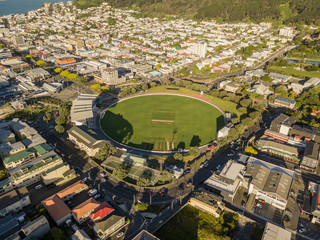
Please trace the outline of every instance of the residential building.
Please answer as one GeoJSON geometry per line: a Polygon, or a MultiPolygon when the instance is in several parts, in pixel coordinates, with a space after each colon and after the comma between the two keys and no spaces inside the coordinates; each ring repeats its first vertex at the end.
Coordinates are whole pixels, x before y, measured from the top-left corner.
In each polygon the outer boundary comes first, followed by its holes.
{"type": "Polygon", "coordinates": [[[303,158],[301,162],[300,167],[312,172],[317,172],[319,165],[319,153],[320,145],[317,143],[311,142],[307,142],[306,145],[303,158]]]}
{"type": "Polygon", "coordinates": [[[280,36],[291,37],[293,36],[293,28],[291,27],[284,27],[279,30],[279,34],[280,36]]]}
{"type": "Polygon", "coordinates": [[[32,82],[38,82],[46,79],[50,77],[51,76],[50,73],[42,68],[36,68],[26,71],[26,75],[28,79],[29,78],[32,82]]]}
{"type": "Polygon", "coordinates": [[[27,149],[14,154],[3,158],[3,162],[4,166],[8,169],[14,168],[21,165],[24,165],[31,162],[36,156],[35,152],[32,151],[32,149],[27,149]]]}
{"type": "Polygon", "coordinates": [[[274,101],[274,104],[277,105],[288,108],[293,109],[295,107],[296,101],[291,99],[281,97],[277,97],[274,101]]]}
{"type": "Polygon", "coordinates": [[[236,82],[232,82],[230,83],[225,85],[225,91],[229,92],[236,93],[236,92],[240,86],[240,84],[236,82]]]}
{"type": "Polygon", "coordinates": [[[258,159],[251,156],[247,161],[246,172],[244,176],[244,186],[248,187],[249,191],[248,190],[249,194],[254,194],[255,198],[263,201],[273,206],[282,210],[286,208],[288,198],[295,172],[278,166],[258,159]]]}
{"type": "Polygon", "coordinates": [[[156,237],[147,231],[146,230],[142,230],[139,234],[135,236],[132,240],[160,240],[160,239],[156,237]]]}
{"type": "Polygon", "coordinates": [[[102,146],[106,144],[107,141],[105,140],[98,140],[94,138],[79,128],[75,126],[68,130],[67,132],[70,140],[76,144],[80,149],[85,151],[89,156],[94,156],[99,150],[102,146]]]}
{"type": "Polygon", "coordinates": [[[71,114],[71,120],[74,124],[78,126],[83,125],[87,123],[89,119],[93,118],[93,109],[96,102],[97,96],[98,95],[88,94],[80,94],[77,99],[76,99],[72,101],[71,114]]]}
{"type": "Polygon", "coordinates": [[[69,219],[70,219],[72,215],[71,214],[72,211],[69,208],[59,196],[55,194],[55,195],[52,196],[42,201],[43,206],[45,207],[51,217],[54,221],[57,226],[61,226],[63,224],[69,219]]]}
{"type": "Polygon", "coordinates": [[[45,216],[41,215],[39,217],[23,226],[21,229],[24,235],[30,239],[40,239],[46,234],[50,231],[50,226],[48,221],[45,216]]]}
{"type": "Polygon", "coordinates": [[[126,78],[124,77],[119,78],[119,74],[117,69],[111,68],[105,68],[101,70],[101,81],[106,84],[109,85],[117,85],[125,82],[126,80],[126,78]]]}
{"type": "Polygon", "coordinates": [[[17,142],[16,141],[15,136],[15,134],[9,130],[4,129],[0,129],[0,143],[8,142],[13,143],[17,142]]]}
{"type": "Polygon", "coordinates": [[[97,201],[92,197],[90,198],[81,204],[76,207],[72,210],[72,214],[75,220],[80,224],[82,223],[89,218],[89,215],[101,206],[101,203],[97,201]]]}
{"type": "Polygon", "coordinates": [[[203,42],[199,43],[194,43],[193,46],[192,53],[200,57],[201,58],[205,58],[207,51],[207,44],[206,42],[203,42]]]}
{"type": "Polygon", "coordinates": [[[41,177],[44,184],[47,185],[54,183],[59,180],[62,179],[69,177],[64,175],[66,174],[69,170],[70,172],[70,167],[66,162],[62,162],[64,163],[61,163],[52,168],[48,169],[48,170],[41,173],[41,177]]]}
{"type": "Polygon", "coordinates": [[[276,225],[269,222],[267,222],[263,233],[262,238],[261,240],[291,240],[292,238],[292,233],[289,231],[281,227],[276,225]]]}
{"type": "Polygon", "coordinates": [[[16,189],[6,193],[0,196],[0,216],[4,216],[10,213],[18,212],[22,210],[22,208],[31,204],[30,198],[29,197],[29,193],[26,187],[21,187],[23,188],[16,189]]]}
{"type": "Polygon", "coordinates": [[[25,145],[20,142],[12,143],[12,144],[9,142],[5,142],[0,144],[0,155],[2,159],[5,157],[18,153],[26,149],[25,145]]]}
{"type": "Polygon", "coordinates": [[[77,194],[89,188],[88,187],[88,186],[81,181],[79,181],[75,183],[55,194],[41,202],[46,209],[51,217],[58,226],[62,225],[66,220],[70,219],[72,215],[72,210],[64,203],[74,197],[77,194]]]}
{"type": "Polygon", "coordinates": [[[114,209],[106,202],[102,202],[99,208],[98,208],[91,214],[90,215],[91,220],[94,222],[98,222],[104,219],[112,213],[113,213],[114,209]]]}
{"type": "Polygon", "coordinates": [[[95,234],[99,239],[103,240],[108,239],[108,237],[121,228],[124,227],[125,223],[125,217],[116,215],[112,215],[112,216],[105,220],[97,223],[95,225],[93,228],[93,230],[95,234]]]}
{"type": "Polygon", "coordinates": [[[80,229],[79,229],[71,236],[71,240],[91,240],[91,239],[84,230],[80,229]]]}
{"type": "Polygon", "coordinates": [[[206,186],[206,189],[217,194],[221,196],[227,201],[232,202],[238,188],[241,184],[244,172],[244,170],[245,166],[241,164],[235,162],[231,160],[229,160],[221,171],[217,173],[215,173],[204,182],[206,186]]]}

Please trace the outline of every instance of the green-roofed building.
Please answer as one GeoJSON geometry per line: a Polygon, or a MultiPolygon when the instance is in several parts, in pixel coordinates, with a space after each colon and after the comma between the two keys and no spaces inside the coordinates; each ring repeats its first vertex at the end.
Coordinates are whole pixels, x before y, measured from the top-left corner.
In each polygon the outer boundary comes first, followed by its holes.
{"type": "Polygon", "coordinates": [[[129,163],[130,164],[136,165],[140,165],[144,166],[146,162],[146,158],[144,158],[138,155],[134,154],[127,153],[123,153],[120,158],[121,160],[129,163]]]}
{"type": "Polygon", "coordinates": [[[38,154],[40,156],[44,154],[53,150],[51,146],[50,145],[46,143],[41,143],[43,144],[40,144],[36,146],[33,147],[38,154]]]}
{"type": "Polygon", "coordinates": [[[20,152],[6,157],[3,160],[3,162],[6,168],[9,169],[13,168],[20,165],[24,164],[28,162],[36,156],[34,152],[30,149],[26,149],[26,150],[20,152]]]}

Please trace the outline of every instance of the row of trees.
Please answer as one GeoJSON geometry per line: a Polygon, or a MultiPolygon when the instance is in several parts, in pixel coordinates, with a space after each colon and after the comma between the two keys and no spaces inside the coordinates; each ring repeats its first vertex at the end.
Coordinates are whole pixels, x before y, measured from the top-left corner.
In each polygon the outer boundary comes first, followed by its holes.
{"type": "Polygon", "coordinates": [[[119,95],[121,97],[125,97],[129,95],[134,94],[140,91],[145,91],[149,89],[150,88],[156,87],[159,84],[155,82],[148,82],[150,83],[137,84],[128,86],[124,86],[122,89],[122,90],[119,95]]]}

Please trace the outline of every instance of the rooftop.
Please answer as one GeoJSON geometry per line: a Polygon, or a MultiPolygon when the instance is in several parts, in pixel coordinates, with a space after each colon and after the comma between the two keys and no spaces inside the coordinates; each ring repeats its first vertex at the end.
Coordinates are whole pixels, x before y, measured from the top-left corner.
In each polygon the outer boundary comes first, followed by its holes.
{"type": "Polygon", "coordinates": [[[100,207],[101,204],[92,197],[90,198],[72,210],[73,213],[78,219],[82,218],[85,214],[93,212],[93,211],[99,207],[100,207]]]}
{"type": "Polygon", "coordinates": [[[52,218],[57,222],[61,219],[67,215],[71,213],[71,211],[69,208],[59,196],[55,194],[55,195],[52,196],[42,201],[43,206],[46,208],[52,218]]]}
{"type": "Polygon", "coordinates": [[[265,228],[262,238],[262,240],[291,240],[291,232],[271,223],[267,222],[265,228]]]}
{"type": "Polygon", "coordinates": [[[31,149],[27,149],[25,150],[24,150],[18,153],[8,156],[3,159],[3,163],[8,164],[12,162],[17,162],[32,155],[34,155],[34,153],[31,149]]]}

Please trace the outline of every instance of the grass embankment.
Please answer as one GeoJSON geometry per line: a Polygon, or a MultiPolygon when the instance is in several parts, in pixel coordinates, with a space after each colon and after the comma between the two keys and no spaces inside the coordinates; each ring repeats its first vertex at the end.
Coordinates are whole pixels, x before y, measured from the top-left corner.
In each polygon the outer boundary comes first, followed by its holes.
{"type": "Polygon", "coordinates": [[[285,68],[274,66],[273,66],[269,68],[269,71],[274,72],[275,72],[279,73],[296,77],[301,78],[311,78],[313,77],[320,78],[320,72],[318,71],[308,71],[298,70],[291,68],[285,68]]]}

